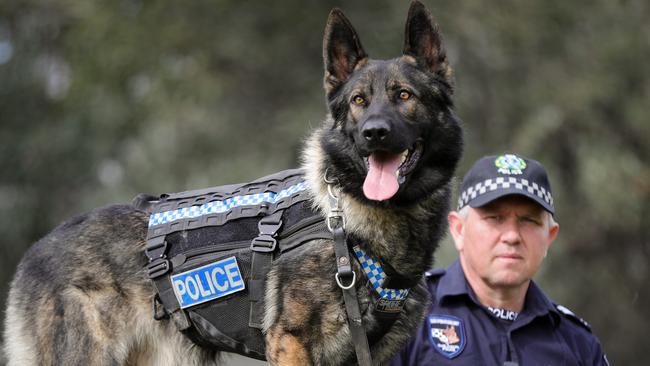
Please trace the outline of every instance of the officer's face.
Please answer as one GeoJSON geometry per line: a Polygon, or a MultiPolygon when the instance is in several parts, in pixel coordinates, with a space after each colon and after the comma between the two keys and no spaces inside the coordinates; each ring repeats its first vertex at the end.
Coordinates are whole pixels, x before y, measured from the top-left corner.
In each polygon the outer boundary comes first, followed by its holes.
{"type": "Polygon", "coordinates": [[[526,286],[538,269],[558,231],[558,225],[550,220],[547,212],[537,204],[523,196],[511,195],[499,199],[479,208],[468,208],[467,214],[463,216],[453,211],[449,216],[450,230],[459,253],[464,271],[471,283],[477,281],[492,288],[508,288],[526,286]]]}

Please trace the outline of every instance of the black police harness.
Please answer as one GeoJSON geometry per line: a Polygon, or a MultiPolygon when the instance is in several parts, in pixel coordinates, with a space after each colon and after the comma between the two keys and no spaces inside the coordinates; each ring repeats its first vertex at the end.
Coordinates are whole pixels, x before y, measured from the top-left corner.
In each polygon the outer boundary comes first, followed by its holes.
{"type": "MultiPolygon", "coordinates": [[[[312,240],[321,239],[334,240],[337,269],[335,280],[342,290],[351,335],[359,365],[372,365],[372,360],[355,289],[356,277],[350,257],[350,250],[344,229],[344,217],[333,182],[327,182],[330,198],[330,210],[326,219],[313,208],[302,170],[295,169],[283,171],[248,183],[213,187],[207,189],[162,195],[158,198],[142,195],[134,198],[134,205],[150,214],[145,253],[149,260],[147,272],[156,290],[153,307],[155,320],[171,319],[179,330],[200,346],[237,353],[265,361],[265,346],[262,328],[266,276],[274,259],[312,240]]],[[[379,263],[367,255],[357,245],[352,249],[374,290],[372,311],[386,330],[399,315],[408,294],[408,289],[397,290],[381,288],[386,276],[379,263]]]]}

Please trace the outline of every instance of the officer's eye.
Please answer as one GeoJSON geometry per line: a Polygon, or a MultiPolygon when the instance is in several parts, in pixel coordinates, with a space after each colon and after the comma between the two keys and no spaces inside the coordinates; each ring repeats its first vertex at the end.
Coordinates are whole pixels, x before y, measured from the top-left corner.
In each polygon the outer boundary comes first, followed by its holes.
{"type": "Polygon", "coordinates": [[[541,220],[537,219],[533,217],[521,217],[521,221],[528,224],[538,225],[538,226],[542,224],[541,220]]]}
{"type": "Polygon", "coordinates": [[[409,91],[405,90],[401,90],[399,94],[399,98],[402,100],[408,100],[410,99],[412,95],[409,91]]]}
{"type": "Polygon", "coordinates": [[[501,216],[494,214],[492,215],[488,215],[484,216],[484,220],[485,220],[489,222],[497,222],[497,223],[501,221],[501,216]]]}
{"type": "Polygon", "coordinates": [[[363,97],[359,95],[357,95],[352,98],[352,103],[358,106],[362,106],[366,104],[366,99],[363,97]]]}

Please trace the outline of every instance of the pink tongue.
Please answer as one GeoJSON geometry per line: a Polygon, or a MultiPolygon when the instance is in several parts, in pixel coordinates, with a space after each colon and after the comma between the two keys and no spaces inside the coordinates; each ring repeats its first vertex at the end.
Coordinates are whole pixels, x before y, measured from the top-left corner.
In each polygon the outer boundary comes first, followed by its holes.
{"type": "Polygon", "coordinates": [[[368,199],[379,201],[387,200],[393,196],[399,189],[399,184],[395,173],[398,169],[401,163],[401,155],[391,156],[384,160],[379,160],[374,154],[369,156],[369,170],[363,186],[363,192],[368,199]]]}

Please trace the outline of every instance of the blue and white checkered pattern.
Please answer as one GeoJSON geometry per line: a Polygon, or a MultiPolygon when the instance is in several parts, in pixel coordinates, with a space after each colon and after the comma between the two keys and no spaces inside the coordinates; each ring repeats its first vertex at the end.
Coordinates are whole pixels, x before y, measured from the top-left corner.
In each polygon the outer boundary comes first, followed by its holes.
{"type": "Polygon", "coordinates": [[[488,179],[473,186],[468,188],[460,194],[458,201],[458,208],[459,210],[469,203],[470,201],[483,194],[494,191],[498,189],[510,189],[512,188],[530,193],[538,196],[551,206],[553,206],[553,199],[551,193],[534,182],[530,182],[526,179],[520,179],[513,177],[500,177],[493,179],[488,179]]]}
{"type": "Polygon", "coordinates": [[[264,202],[274,204],[281,200],[307,188],[306,183],[304,181],[287,188],[279,192],[269,192],[247,195],[231,197],[222,201],[213,201],[200,205],[182,208],[164,212],[156,213],[150,216],[149,227],[155,226],[183,219],[194,218],[210,214],[227,212],[236,207],[258,205],[264,202]]]}
{"type": "Polygon", "coordinates": [[[385,289],[381,286],[386,279],[386,275],[383,270],[380,263],[367,256],[365,252],[357,246],[353,247],[354,252],[371,283],[381,298],[388,300],[406,300],[410,289],[385,289]]]}

